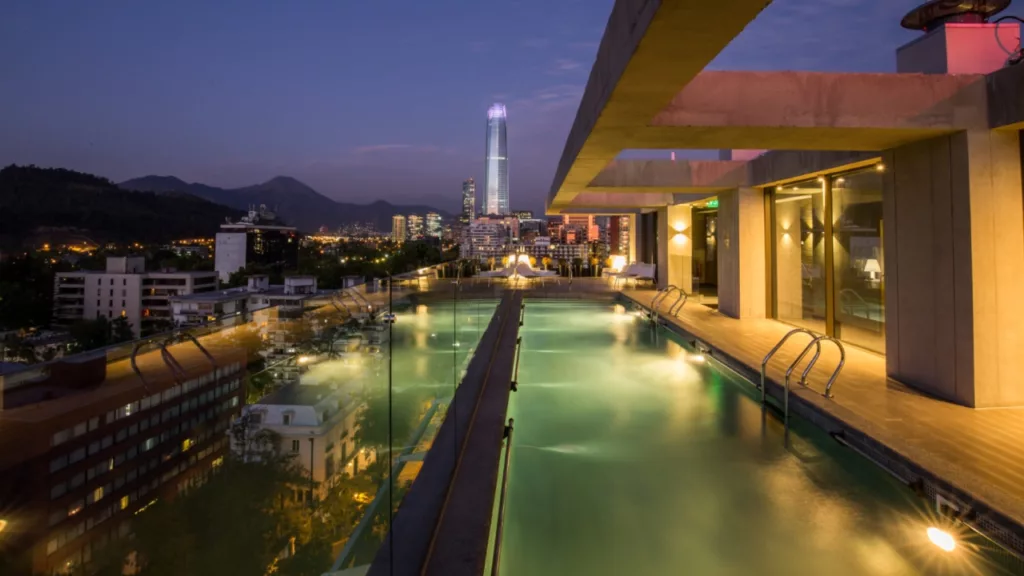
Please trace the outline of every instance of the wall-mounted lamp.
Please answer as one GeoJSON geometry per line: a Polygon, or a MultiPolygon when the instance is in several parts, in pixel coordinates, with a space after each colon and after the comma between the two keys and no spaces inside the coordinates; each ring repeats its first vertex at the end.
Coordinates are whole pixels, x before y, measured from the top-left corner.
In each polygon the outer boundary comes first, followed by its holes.
{"type": "Polygon", "coordinates": [[[879,162],[881,163],[876,164],[875,167],[876,171],[880,172],[884,172],[885,171],[885,167],[884,163],[879,162]]]}

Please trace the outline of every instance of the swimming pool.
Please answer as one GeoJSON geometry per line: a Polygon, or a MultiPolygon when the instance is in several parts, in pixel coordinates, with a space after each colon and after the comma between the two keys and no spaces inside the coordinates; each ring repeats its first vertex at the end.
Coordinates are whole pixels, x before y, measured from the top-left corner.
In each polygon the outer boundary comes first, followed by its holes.
{"type": "Polygon", "coordinates": [[[1010,574],[995,564],[989,549],[967,534],[957,534],[957,548],[948,554],[929,541],[928,527],[950,528],[906,487],[811,424],[794,418],[788,440],[778,419],[762,411],[752,386],[722,366],[697,355],[666,329],[656,329],[618,305],[578,302],[527,301],[518,382],[508,413],[515,421],[500,567],[502,576],[649,574],[749,575],[754,574],[831,575],[1010,574]]]}

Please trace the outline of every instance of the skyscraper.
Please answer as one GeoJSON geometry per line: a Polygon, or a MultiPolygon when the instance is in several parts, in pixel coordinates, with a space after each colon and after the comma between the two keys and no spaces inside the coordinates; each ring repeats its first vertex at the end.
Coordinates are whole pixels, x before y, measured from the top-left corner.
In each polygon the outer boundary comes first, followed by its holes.
{"type": "Polygon", "coordinates": [[[425,227],[424,235],[430,237],[441,238],[442,228],[442,219],[439,213],[433,212],[427,212],[424,223],[424,229],[425,227]]]}
{"type": "Polygon", "coordinates": [[[506,125],[506,110],[504,105],[496,103],[489,108],[487,127],[484,202],[484,210],[486,214],[509,215],[509,193],[506,125]]]}
{"type": "Polygon", "coordinates": [[[406,222],[405,216],[401,215],[394,215],[392,221],[392,240],[397,243],[401,243],[405,241],[407,237],[406,222]]]}
{"type": "Polygon", "coordinates": [[[459,220],[462,224],[467,225],[475,218],[475,192],[476,194],[475,182],[473,178],[469,178],[462,183],[462,212],[459,220]]]}
{"type": "Polygon", "coordinates": [[[407,216],[407,236],[409,240],[422,240],[424,236],[424,221],[423,217],[416,214],[411,214],[407,216]]]}

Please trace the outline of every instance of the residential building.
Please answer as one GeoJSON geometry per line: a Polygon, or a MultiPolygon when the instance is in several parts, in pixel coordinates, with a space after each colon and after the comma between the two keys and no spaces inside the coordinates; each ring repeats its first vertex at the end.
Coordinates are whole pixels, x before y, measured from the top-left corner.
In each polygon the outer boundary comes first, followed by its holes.
{"type": "Polygon", "coordinates": [[[425,217],[425,223],[424,221],[425,231],[423,235],[434,238],[441,238],[442,234],[442,217],[437,212],[428,212],[425,217]]]}
{"type": "Polygon", "coordinates": [[[170,328],[172,317],[169,298],[181,295],[214,291],[218,288],[217,272],[208,271],[192,271],[184,272],[170,271],[146,272],[144,257],[107,257],[106,271],[83,271],[60,273],[54,276],[54,323],[66,325],[78,320],[102,317],[110,319],[126,318],[136,336],[161,331],[170,328]]]}
{"type": "Polygon", "coordinates": [[[509,187],[508,156],[506,127],[507,117],[505,105],[495,103],[489,109],[487,115],[486,152],[484,198],[484,214],[504,216],[509,214],[509,187]]]}
{"type": "Polygon", "coordinates": [[[222,224],[215,240],[215,268],[221,280],[227,283],[231,274],[250,265],[273,266],[283,269],[295,269],[298,264],[299,235],[296,228],[277,223],[274,215],[261,206],[260,210],[250,209],[249,214],[238,222],[222,224]]]}
{"type": "Polygon", "coordinates": [[[394,215],[392,218],[392,228],[391,237],[393,242],[398,243],[404,243],[408,238],[406,217],[402,215],[394,215]]]}
{"type": "Polygon", "coordinates": [[[413,240],[422,240],[425,234],[424,219],[422,216],[415,214],[410,214],[407,218],[408,239],[413,240]]]}
{"type": "Polygon", "coordinates": [[[629,252],[630,239],[629,234],[629,216],[609,216],[608,233],[608,242],[610,253],[614,255],[619,255],[628,256],[629,252]]]}
{"type": "Polygon", "coordinates": [[[468,226],[475,217],[475,206],[476,190],[475,183],[473,178],[469,178],[462,183],[462,210],[459,219],[459,223],[468,226]]]}
{"type": "Polygon", "coordinates": [[[75,574],[114,540],[130,537],[133,517],[158,499],[170,498],[203,481],[220,464],[229,447],[226,432],[244,400],[245,352],[218,344],[210,336],[201,338],[209,357],[191,342],[167,345],[165,358],[158,349],[131,358],[138,371],[131,370],[127,357],[108,361],[106,353],[84,353],[0,376],[0,508],[5,526],[0,551],[10,555],[24,553],[33,574],[75,574]],[[166,359],[174,359],[174,370],[166,359]]]}
{"type": "MultiPolygon", "coordinates": [[[[365,468],[374,461],[375,455],[372,451],[358,448],[355,439],[357,417],[361,403],[354,391],[343,390],[333,385],[293,383],[282,387],[254,404],[243,407],[241,419],[246,422],[246,433],[250,436],[266,429],[280,437],[280,453],[294,455],[295,461],[310,475],[314,485],[312,493],[308,484],[294,486],[295,501],[303,502],[323,498],[328,490],[340,480],[365,468]]],[[[232,449],[241,456],[246,446],[235,443],[232,449]]]]}

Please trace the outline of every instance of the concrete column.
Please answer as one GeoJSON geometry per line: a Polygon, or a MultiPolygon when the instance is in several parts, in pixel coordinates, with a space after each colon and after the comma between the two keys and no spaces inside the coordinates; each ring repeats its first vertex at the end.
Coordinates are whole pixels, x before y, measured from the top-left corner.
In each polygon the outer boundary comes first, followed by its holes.
{"type": "Polygon", "coordinates": [[[669,275],[669,244],[672,234],[669,225],[668,207],[657,208],[656,217],[656,236],[655,234],[657,261],[657,284],[659,289],[665,287],[671,283],[668,281],[669,275]]]}
{"type": "Polygon", "coordinates": [[[693,267],[692,259],[693,247],[692,210],[689,205],[679,205],[667,207],[667,225],[668,229],[667,244],[667,284],[672,284],[680,288],[689,294],[693,291],[692,271],[693,267]]]}
{"type": "Polygon", "coordinates": [[[719,197],[718,230],[718,247],[719,253],[718,279],[719,311],[735,318],[763,318],[765,314],[765,224],[763,190],[751,188],[740,188],[721,193],[719,197]]]}
{"type": "Polygon", "coordinates": [[[908,145],[885,152],[884,225],[887,370],[890,376],[929,393],[967,406],[984,407],[1024,405],[1024,354],[1019,353],[1024,342],[1024,299],[1020,298],[1024,280],[1024,202],[1022,198],[1020,142],[1016,132],[969,131],[908,145]]]}

